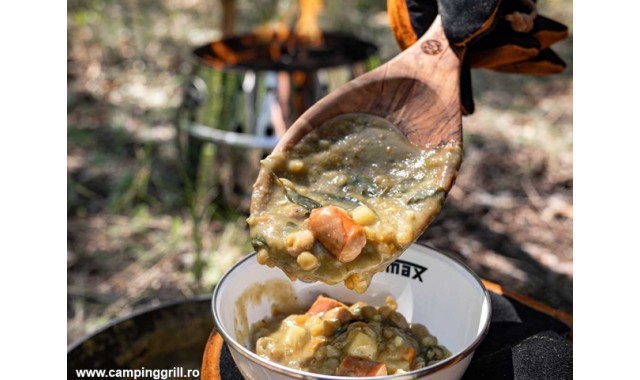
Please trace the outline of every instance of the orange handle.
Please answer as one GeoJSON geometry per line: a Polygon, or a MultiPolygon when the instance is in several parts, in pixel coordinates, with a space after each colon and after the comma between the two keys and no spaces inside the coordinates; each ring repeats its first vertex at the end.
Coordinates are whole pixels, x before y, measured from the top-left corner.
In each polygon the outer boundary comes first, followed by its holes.
{"type": "Polygon", "coordinates": [[[219,364],[220,363],[221,351],[223,344],[223,339],[214,329],[210,334],[207,342],[205,348],[202,360],[201,373],[201,380],[221,380],[219,364]]]}

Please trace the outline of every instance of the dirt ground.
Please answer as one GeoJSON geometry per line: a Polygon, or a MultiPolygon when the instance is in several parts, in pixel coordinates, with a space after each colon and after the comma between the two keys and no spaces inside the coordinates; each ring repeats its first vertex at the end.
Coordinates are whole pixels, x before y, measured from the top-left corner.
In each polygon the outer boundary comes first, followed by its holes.
{"type": "MultiPolygon", "coordinates": [[[[185,192],[176,148],[174,118],[185,80],[192,68],[191,48],[219,36],[219,2],[210,0],[149,0],[117,3],[97,0],[68,2],[68,253],[68,338],[69,342],[141,307],[211,292],[221,274],[250,250],[244,210],[225,207],[220,194],[212,191],[214,159],[208,173],[193,191],[185,192]]],[[[554,48],[569,65],[563,74],[544,77],[500,74],[481,70],[473,73],[476,112],[464,119],[464,159],[460,174],[441,214],[419,240],[457,255],[483,277],[572,314],[573,305],[572,37],[554,48]]],[[[383,2],[361,2],[346,10],[337,1],[328,1],[322,21],[326,29],[342,29],[379,44],[382,61],[399,52],[388,28],[383,2]]],[[[272,18],[278,0],[238,1],[242,15],[239,30],[272,18]]],[[[572,2],[538,1],[540,12],[572,27],[572,2]]]]}

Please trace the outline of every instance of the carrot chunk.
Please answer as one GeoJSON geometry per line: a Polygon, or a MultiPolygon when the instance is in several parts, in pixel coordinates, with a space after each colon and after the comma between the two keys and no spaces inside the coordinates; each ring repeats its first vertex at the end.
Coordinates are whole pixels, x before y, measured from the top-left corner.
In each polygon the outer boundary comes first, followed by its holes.
{"type": "Polygon", "coordinates": [[[305,314],[310,315],[315,315],[322,314],[334,308],[339,307],[346,307],[346,305],[334,299],[327,297],[323,295],[319,295],[316,300],[305,314]]]}
{"type": "Polygon", "coordinates": [[[362,359],[352,356],[346,356],[340,364],[337,370],[337,375],[342,376],[355,376],[359,377],[382,376],[387,375],[387,369],[385,364],[377,362],[362,359]]]}
{"type": "Polygon", "coordinates": [[[402,359],[410,363],[412,363],[415,358],[416,354],[416,350],[413,347],[409,346],[403,353],[401,357],[402,357],[402,359]]]}

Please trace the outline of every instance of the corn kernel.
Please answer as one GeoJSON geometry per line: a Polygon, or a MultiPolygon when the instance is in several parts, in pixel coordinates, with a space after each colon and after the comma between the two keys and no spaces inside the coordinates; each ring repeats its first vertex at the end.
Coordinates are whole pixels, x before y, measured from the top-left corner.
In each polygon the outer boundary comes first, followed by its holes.
{"type": "Polygon", "coordinates": [[[269,255],[267,250],[265,249],[260,249],[257,254],[256,257],[259,264],[264,265],[269,261],[269,255]]]}
{"type": "Polygon", "coordinates": [[[287,251],[290,255],[295,256],[299,254],[304,251],[309,251],[312,247],[314,243],[315,239],[313,234],[310,230],[304,229],[304,230],[293,232],[286,237],[285,242],[287,247],[287,251]]]}
{"type": "Polygon", "coordinates": [[[304,163],[302,160],[295,159],[291,160],[287,163],[287,170],[293,174],[300,174],[304,172],[305,168],[304,163]]]}
{"type": "Polygon", "coordinates": [[[355,222],[363,226],[374,224],[377,220],[375,213],[368,207],[364,205],[360,205],[354,209],[351,213],[352,216],[355,222]]]}
{"type": "Polygon", "coordinates": [[[297,260],[298,265],[304,270],[310,270],[314,269],[319,265],[319,261],[311,252],[305,251],[298,255],[297,260]]]}
{"type": "Polygon", "coordinates": [[[395,300],[392,296],[387,296],[385,300],[385,304],[393,311],[396,311],[398,306],[396,301],[395,300]]]}
{"type": "Polygon", "coordinates": [[[347,176],[343,174],[337,174],[331,181],[332,183],[339,187],[346,185],[349,179],[348,176],[347,176]]]}

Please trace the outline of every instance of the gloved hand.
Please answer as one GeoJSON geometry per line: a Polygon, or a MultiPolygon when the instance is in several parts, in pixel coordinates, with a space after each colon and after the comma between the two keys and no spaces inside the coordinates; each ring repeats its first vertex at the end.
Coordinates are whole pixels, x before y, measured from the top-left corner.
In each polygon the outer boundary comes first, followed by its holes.
{"type": "Polygon", "coordinates": [[[464,47],[466,51],[461,67],[461,102],[463,115],[471,114],[474,110],[470,68],[486,68],[502,72],[530,74],[548,74],[561,72],[566,66],[562,59],[550,49],[551,45],[567,37],[568,33],[566,26],[543,16],[538,15],[534,0],[440,0],[386,0],[391,27],[398,43],[404,49],[414,43],[430,26],[439,13],[441,17],[446,36],[452,46],[464,47]]]}

